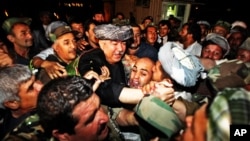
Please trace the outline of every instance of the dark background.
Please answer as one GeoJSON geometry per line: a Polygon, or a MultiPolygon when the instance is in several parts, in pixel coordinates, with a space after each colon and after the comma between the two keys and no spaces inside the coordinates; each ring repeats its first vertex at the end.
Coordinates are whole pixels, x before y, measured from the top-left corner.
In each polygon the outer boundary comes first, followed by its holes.
{"type": "MultiPolygon", "coordinates": [[[[80,1],[84,3],[84,6],[82,8],[68,9],[59,4],[65,2],[71,2],[71,0],[0,0],[0,17],[1,23],[6,17],[3,11],[7,10],[10,16],[22,15],[31,17],[35,20],[37,20],[39,11],[44,10],[48,10],[56,12],[59,14],[61,19],[65,14],[67,12],[77,13],[77,15],[81,15],[83,19],[89,18],[93,10],[98,9],[103,9],[103,4],[102,0],[74,0],[74,2],[80,1]]],[[[199,7],[197,10],[193,5],[191,12],[190,17],[201,20],[206,20],[210,22],[210,23],[214,23],[218,20],[225,20],[232,23],[237,20],[241,20],[245,21],[249,26],[250,22],[250,19],[248,15],[250,11],[250,7],[248,7],[247,1],[240,0],[236,1],[232,1],[210,0],[196,0],[197,3],[203,3],[199,7]]]]}
{"type": "Polygon", "coordinates": [[[63,6],[64,1],[65,2],[71,2],[71,0],[0,0],[0,20],[2,21],[6,18],[5,13],[4,13],[7,9],[9,16],[25,16],[32,17],[33,20],[39,20],[39,12],[44,10],[48,10],[52,12],[57,12],[55,13],[59,14],[60,19],[61,19],[65,18],[65,14],[69,14],[78,15],[84,20],[90,17],[94,9],[101,9],[103,8],[103,4],[102,0],[74,0],[74,2],[83,2],[83,7],[75,8],[70,8],[63,6]]]}
{"type": "Polygon", "coordinates": [[[191,15],[189,16],[194,17],[195,17],[198,19],[202,19],[210,21],[210,23],[215,23],[218,19],[227,21],[231,23],[237,20],[241,20],[246,22],[249,26],[250,22],[249,14],[250,12],[250,8],[248,2],[248,1],[239,0],[235,1],[231,1],[213,0],[198,0],[198,2],[201,2],[205,4],[200,6],[202,7],[199,9],[192,8],[191,15]]]}

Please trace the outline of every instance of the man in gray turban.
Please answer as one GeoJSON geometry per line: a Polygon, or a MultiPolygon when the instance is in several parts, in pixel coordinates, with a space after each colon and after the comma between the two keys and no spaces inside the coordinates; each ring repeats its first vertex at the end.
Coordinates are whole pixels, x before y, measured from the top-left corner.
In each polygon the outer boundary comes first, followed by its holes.
{"type": "MultiPolygon", "coordinates": [[[[102,71],[99,69],[103,66],[107,66],[110,73],[110,79],[106,81],[100,85],[96,92],[101,98],[103,104],[113,107],[121,107],[124,103],[129,104],[137,104],[141,99],[144,95],[141,89],[129,88],[127,84],[128,80],[125,76],[124,67],[121,60],[125,53],[126,47],[131,45],[133,42],[133,32],[131,26],[120,26],[109,24],[103,24],[95,27],[94,30],[96,36],[99,40],[99,44],[100,48],[93,50],[82,55],[79,61],[78,68],[79,73],[83,76],[87,71],[92,70],[96,72],[100,75],[102,71]]],[[[163,94],[158,96],[163,98],[166,93],[162,92],[163,94]]],[[[172,89],[171,87],[166,89],[172,89]]]]}
{"type": "MultiPolygon", "coordinates": [[[[108,106],[108,113],[111,118],[111,123],[115,123],[114,119],[115,115],[114,108],[125,107],[130,109],[136,105],[144,96],[144,94],[148,94],[150,92],[144,92],[140,89],[136,88],[130,88],[127,84],[127,79],[124,71],[124,67],[121,61],[125,53],[127,46],[131,46],[133,42],[133,32],[131,26],[121,26],[109,24],[103,24],[95,27],[94,30],[96,36],[99,40],[99,44],[100,48],[94,49],[90,51],[85,53],[80,57],[78,65],[78,71],[82,77],[87,72],[91,70],[95,71],[100,75],[102,72],[101,67],[106,65],[110,73],[110,78],[112,79],[107,80],[100,84],[95,93],[100,97],[102,104],[108,106]]],[[[168,87],[164,87],[158,94],[155,93],[157,97],[164,101],[167,101],[169,95],[173,95],[173,88],[168,87]]],[[[155,95],[153,91],[151,95],[155,95]]],[[[117,131],[119,135],[121,131],[117,131]]],[[[125,115],[123,118],[127,118],[125,115]]],[[[119,127],[115,128],[119,130],[119,127]]]]}

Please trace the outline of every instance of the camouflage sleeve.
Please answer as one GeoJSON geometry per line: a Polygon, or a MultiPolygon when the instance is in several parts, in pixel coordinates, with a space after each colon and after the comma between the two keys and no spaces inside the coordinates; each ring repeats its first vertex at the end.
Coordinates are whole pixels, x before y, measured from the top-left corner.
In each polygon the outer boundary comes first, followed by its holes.
{"type": "Polygon", "coordinates": [[[45,141],[46,139],[45,134],[44,136],[44,131],[40,124],[39,123],[39,119],[38,115],[35,114],[28,117],[20,124],[13,130],[5,136],[5,138],[1,141],[45,141]]]}
{"type": "Polygon", "coordinates": [[[35,136],[33,137],[29,136],[31,137],[27,138],[25,136],[15,135],[9,135],[4,139],[1,141],[42,141],[40,140],[36,137],[35,136]]]}

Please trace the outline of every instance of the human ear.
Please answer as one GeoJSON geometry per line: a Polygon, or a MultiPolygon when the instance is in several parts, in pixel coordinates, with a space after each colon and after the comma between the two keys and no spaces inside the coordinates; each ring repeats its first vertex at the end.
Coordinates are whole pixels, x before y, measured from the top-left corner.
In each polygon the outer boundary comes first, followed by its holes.
{"type": "Polygon", "coordinates": [[[69,135],[66,133],[58,133],[60,132],[56,129],[54,130],[52,130],[52,136],[56,138],[60,141],[69,141],[70,139],[69,140],[69,135]]]}
{"type": "Polygon", "coordinates": [[[99,40],[99,45],[102,50],[103,50],[103,47],[105,43],[105,41],[101,40],[99,40]]]}
{"type": "Polygon", "coordinates": [[[58,41],[55,41],[53,45],[52,46],[53,50],[56,51],[58,50],[58,43],[59,45],[58,41]]]}
{"type": "Polygon", "coordinates": [[[85,31],[85,34],[88,38],[89,36],[89,32],[87,31],[85,31]]]}
{"type": "Polygon", "coordinates": [[[20,102],[15,100],[16,101],[6,101],[4,102],[4,106],[10,109],[15,110],[19,108],[20,106],[20,102]]]}
{"type": "Polygon", "coordinates": [[[156,66],[155,64],[152,68],[152,72],[156,72],[156,66]]]}
{"type": "Polygon", "coordinates": [[[13,35],[7,35],[7,39],[11,42],[15,42],[14,41],[13,35]]]}

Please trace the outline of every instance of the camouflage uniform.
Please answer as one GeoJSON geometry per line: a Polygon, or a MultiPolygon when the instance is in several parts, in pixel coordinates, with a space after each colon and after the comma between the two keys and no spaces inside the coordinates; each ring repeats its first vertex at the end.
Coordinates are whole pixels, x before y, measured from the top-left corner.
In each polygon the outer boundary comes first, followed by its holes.
{"type": "MultiPolygon", "coordinates": [[[[39,118],[37,114],[33,114],[29,116],[12,131],[6,135],[4,139],[1,141],[55,141],[57,140],[53,137],[47,138],[42,127],[39,123],[39,118]]],[[[117,129],[112,123],[113,122],[109,122],[108,125],[108,126],[110,130],[109,134],[106,140],[104,141],[123,141],[123,140],[119,133],[117,129]]],[[[108,107],[105,107],[104,105],[104,109],[107,110],[108,107]]]]}
{"type": "Polygon", "coordinates": [[[149,96],[146,96],[139,102],[135,108],[135,111],[137,119],[140,125],[139,127],[140,129],[142,140],[147,141],[157,136],[162,140],[170,140],[172,136],[178,132],[183,126],[183,125],[178,117],[172,108],[167,104],[158,98],[155,97],[151,95],[147,95],[149,96]]]}
{"type": "Polygon", "coordinates": [[[46,141],[46,139],[44,135],[44,131],[40,124],[39,123],[39,118],[37,114],[35,113],[29,116],[21,123],[14,129],[10,132],[4,137],[3,141],[46,141]]]}
{"type": "Polygon", "coordinates": [[[147,141],[157,136],[160,137],[160,140],[170,140],[172,136],[182,129],[183,125],[174,111],[170,106],[158,98],[155,97],[151,95],[148,95],[143,98],[140,103],[138,103],[134,109],[136,119],[138,120],[139,124],[139,130],[140,137],[135,136],[139,134],[133,134],[135,132],[122,132],[116,122],[115,119],[120,110],[120,108],[115,108],[105,107],[105,108],[108,113],[110,119],[109,126],[110,128],[111,126],[111,135],[109,139],[113,141],[117,141],[121,140],[130,141],[138,140],[147,141]],[[130,136],[133,135],[133,137],[130,136]]]}
{"type": "Polygon", "coordinates": [[[249,125],[250,123],[250,92],[242,88],[226,88],[224,89],[218,93],[214,100],[211,104],[209,108],[208,120],[207,135],[207,141],[229,141],[230,139],[229,133],[230,131],[230,125],[236,124],[241,125],[239,124],[249,125]]]}
{"type": "Polygon", "coordinates": [[[208,80],[209,80],[212,87],[216,92],[221,90],[225,88],[226,87],[243,87],[246,85],[250,84],[250,68],[248,63],[243,63],[242,61],[235,59],[236,60],[231,60],[221,63],[223,64],[218,65],[213,68],[209,70],[208,75],[208,80]]]}

